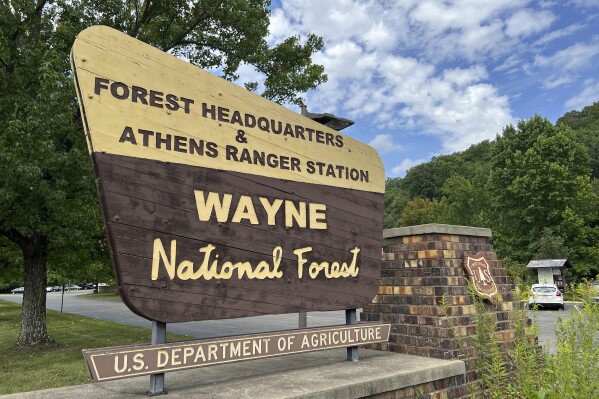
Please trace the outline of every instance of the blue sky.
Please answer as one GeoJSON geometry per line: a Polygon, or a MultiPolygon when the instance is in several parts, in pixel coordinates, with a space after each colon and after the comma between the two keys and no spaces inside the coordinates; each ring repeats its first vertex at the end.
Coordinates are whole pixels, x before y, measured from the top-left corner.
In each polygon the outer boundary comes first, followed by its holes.
{"type": "MultiPolygon", "coordinates": [[[[493,139],[506,125],[540,114],[553,122],[564,113],[599,101],[599,0],[526,1],[522,0],[403,0],[399,1],[313,0],[273,0],[269,42],[274,45],[290,35],[314,33],[323,37],[325,46],[313,59],[324,66],[330,80],[305,96],[310,112],[330,112],[357,122],[343,133],[376,147],[383,160],[388,177],[403,176],[409,167],[430,160],[433,156],[461,151],[485,139],[493,139]]],[[[241,68],[239,84],[259,78],[250,68],[241,68]]]]}

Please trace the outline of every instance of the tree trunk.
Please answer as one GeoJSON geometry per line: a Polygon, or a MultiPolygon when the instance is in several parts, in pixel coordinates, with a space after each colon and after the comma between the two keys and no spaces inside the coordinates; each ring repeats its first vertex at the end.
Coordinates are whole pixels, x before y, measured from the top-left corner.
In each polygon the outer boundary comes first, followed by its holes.
{"type": "Polygon", "coordinates": [[[25,276],[22,309],[22,316],[20,332],[18,337],[17,346],[24,347],[24,346],[47,345],[53,341],[48,334],[46,324],[46,293],[47,277],[46,273],[48,249],[48,238],[35,232],[32,237],[21,245],[23,255],[25,276]]]}

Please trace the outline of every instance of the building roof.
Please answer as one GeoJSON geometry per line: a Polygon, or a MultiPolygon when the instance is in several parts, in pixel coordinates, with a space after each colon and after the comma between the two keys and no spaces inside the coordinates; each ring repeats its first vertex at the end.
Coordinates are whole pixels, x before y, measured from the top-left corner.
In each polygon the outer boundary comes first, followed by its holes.
{"type": "Polygon", "coordinates": [[[542,268],[553,268],[572,267],[571,262],[567,259],[543,259],[539,260],[533,260],[528,263],[527,268],[535,269],[542,268]]]}

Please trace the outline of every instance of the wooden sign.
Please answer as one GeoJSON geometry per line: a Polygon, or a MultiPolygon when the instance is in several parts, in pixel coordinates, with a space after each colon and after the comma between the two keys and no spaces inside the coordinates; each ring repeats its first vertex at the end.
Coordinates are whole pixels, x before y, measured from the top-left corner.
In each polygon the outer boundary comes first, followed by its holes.
{"type": "Polygon", "coordinates": [[[88,369],[94,381],[104,381],[207,366],[246,360],[272,357],[289,354],[336,348],[355,346],[389,341],[390,324],[361,323],[349,326],[337,326],[228,337],[214,339],[174,342],[161,345],[139,345],[83,350],[88,369]]]}
{"type": "Polygon", "coordinates": [[[483,251],[476,254],[464,253],[464,268],[465,268],[470,281],[478,295],[493,302],[498,292],[497,286],[491,273],[490,266],[486,258],[486,255],[483,251]]]}
{"type": "Polygon", "coordinates": [[[94,167],[120,295],[131,310],[145,318],[165,322],[178,322],[306,311],[358,308],[370,303],[379,286],[384,180],[384,169],[378,154],[370,147],[108,27],[95,26],[80,33],[73,46],[71,60],[89,147],[94,167]]]}

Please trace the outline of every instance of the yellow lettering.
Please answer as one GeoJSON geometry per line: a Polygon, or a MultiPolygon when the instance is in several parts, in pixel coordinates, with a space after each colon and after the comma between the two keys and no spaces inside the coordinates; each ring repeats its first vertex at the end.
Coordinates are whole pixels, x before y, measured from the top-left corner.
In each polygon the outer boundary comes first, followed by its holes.
{"type": "Polygon", "coordinates": [[[181,361],[179,360],[181,349],[182,348],[174,348],[176,349],[172,349],[171,356],[172,354],[171,365],[173,366],[180,365],[181,363],[181,361]]]}
{"type": "Polygon", "coordinates": [[[197,350],[196,355],[194,359],[194,363],[197,363],[200,358],[203,362],[205,362],[206,360],[204,353],[203,347],[200,345],[197,350]]]}
{"type": "Polygon", "coordinates": [[[238,203],[236,210],[231,222],[236,223],[240,223],[242,219],[246,219],[250,221],[250,223],[255,225],[259,224],[251,198],[252,197],[246,196],[241,196],[238,203]]]}
{"type": "Polygon", "coordinates": [[[158,272],[161,259],[162,260],[167,271],[168,275],[171,280],[175,277],[176,251],[176,240],[171,240],[171,253],[170,262],[167,258],[166,252],[160,239],[158,238],[154,240],[153,251],[152,268],[152,272],[151,276],[152,280],[158,280],[158,272]]]}
{"type": "Polygon", "coordinates": [[[230,357],[240,356],[241,354],[241,343],[242,342],[238,341],[234,343],[230,343],[229,348],[230,346],[230,357]]]}
{"type": "Polygon", "coordinates": [[[186,347],[184,347],[183,352],[183,363],[186,364],[187,364],[187,359],[192,356],[194,352],[194,348],[190,346],[186,347]]]}
{"type": "Polygon", "coordinates": [[[143,369],[145,364],[144,365],[143,357],[143,353],[137,353],[133,356],[133,360],[134,364],[132,367],[134,370],[138,371],[143,369]]]}
{"type": "Polygon", "coordinates": [[[326,216],[326,205],[317,203],[310,203],[309,206],[310,225],[310,229],[327,229],[326,216]]]}
{"type": "Polygon", "coordinates": [[[306,202],[300,202],[297,208],[293,201],[285,200],[285,227],[293,227],[294,219],[299,228],[306,228],[306,202]]]}
{"type": "Polygon", "coordinates": [[[257,340],[253,340],[252,343],[252,353],[260,355],[262,352],[262,345],[263,339],[259,339],[257,340]]]}
{"type": "Polygon", "coordinates": [[[193,279],[194,274],[193,267],[193,263],[190,261],[184,260],[178,265],[177,270],[177,276],[182,280],[186,280],[193,279]]]}
{"type": "Polygon", "coordinates": [[[271,205],[267,198],[259,197],[259,199],[268,217],[267,221],[268,225],[276,225],[276,215],[282,204],[283,200],[279,199],[275,199],[271,205]]]}
{"type": "Polygon", "coordinates": [[[157,354],[158,355],[157,362],[157,367],[160,368],[161,368],[167,365],[169,360],[169,356],[167,351],[165,350],[159,350],[157,354]]]}
{"type": "Polygon", "coordinates": [[[333,344],[337,345],[338,343],[339,345],[339,331],[335,331],[332,333],[332,337],[331,339],[333,344]],[[337,338],[334,337],[337,336],[337,338]]]}
{"type": "MultiPolygon", "coordinates": [[[[309,203],[302,201],[285,200],[277,198],[271,199],[264,197],[257,197],[266,214],[266,224],[273,226],[277,224],[277,216],[284,204],[284,222],[286,227],[292,227],[296,225],[301,228],[308,228],[318,230],[327,230],[326,214],[327,206],[321,203],[309,203]]],[[[217,221],[223,223],[228,221],[234,195],[226,193],[222,193],[199,190],[194,190],[194,194],[199,221],[208,221],[215,216],[217,221]]],[[[254,225],[260,224],[252,198],[246,195],[241,195],[235,207],[235,211],[230,222],[235,223],[240,223],[245,220],[254,225]]]]}
{"type": "Polygon", "coordinates": [[[310,347],[310,345],[308,339],[308,335],[304,335],[303,338],[301,346],[301,349],[304,349],[306,347],[310,347]]]}
{"type": "MultiPolygon", "coordinates": [[[[360,251],[359,247],[356,247],[349,252],[352,253],[352,260],[349,265],[345,262],[340,265],[339,262],[334,262],[330,263],[326,261],[320,262],[311,262],[308,269],[309,274],[312,279],[315,279],[322,270],[327,278],[331,278],[354,277],[358,275],[359,269],[356,264],[357,260],[357,256],[360,251]]],[[[303,255],[304,253],[312,250],[311,247],[296,249],[293,254],[296,254],[298,263],[298,277],[302,279],[303,273],[303,267],[308,261],[303,255]]]]}
{"type": "Polygon", "coordinates": [[[119,355],[117,353],[114,358],[114,368],[115,372],[120,373],[124,372],[127,369],[128,355],[125,354],[124,357],[123,367],[119,369],[118,362],[119,355]]]}
{"type": "Polygon", "coordinates": [[[208,359],[209,361],[212,360],[213,355],[214,357],[215,358],[213,359],[218,360],[217,353],[218,348],[217,345],[213,344],[210,344],[208,347],[208,359]]]}
{"type": "Polygon", "coordinates": [[[208,221],[214,211],[218,222],[227,222],[232,198],[232,194],[224,194],[222,203],[218,193],[209,191],[207,199],[204,195],[204,191],[200,190],[194,190],[194,192],[199,221],[208,221]]]}
{"type": "Polygon", "coordinates": [[[250,342],[252,342],[248,340],[244,340],[242,345],[243,347],[243,352],[242,350],[243,356],[249,356],[251,355],[250,348],[250,342]]]}
{"type": "Polygon", "coordinates": [[[293,253],[297,256],[298,262],[298,278],[301,279],[303,275],[303,266],[306,262],[307,264],[307,259],[306,259],[302,256],[303,254],[312,250],[312,247],[307,247],[303,248],[300,248],[293,251],[293,253]]]}
{"type": "Polygon", "coordinates": [[[283,272],[278,270],[281,261],[282,255],[283,252],[282,247],[278,246],[273,249],[273,273],[271,277],[275,278],[279,278],[283,276],[283,272]]]}
{"type": "Polygon", "coordinates": [[[318,346],[318,335],[315,333],[311,335],[311,343],[313,348],[318,346]]]}
{"type": "Polygon", "coordinates": [[[208,244],[207,246],[200,248],[199,252],[204,254],[204,257],[202,263],[198,269],[194,274],[193,279],[198,279],[201,275],[207,280],[211,280],[214,276],[214,270],[209,267],[209,260],[211,252],[216,248],[212,244],[208,244]]]}

